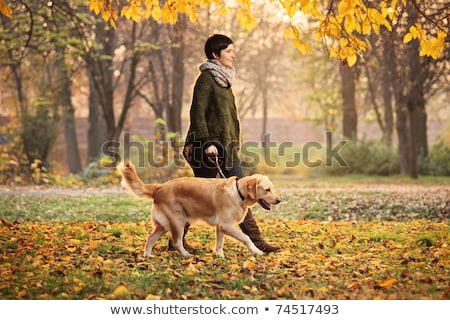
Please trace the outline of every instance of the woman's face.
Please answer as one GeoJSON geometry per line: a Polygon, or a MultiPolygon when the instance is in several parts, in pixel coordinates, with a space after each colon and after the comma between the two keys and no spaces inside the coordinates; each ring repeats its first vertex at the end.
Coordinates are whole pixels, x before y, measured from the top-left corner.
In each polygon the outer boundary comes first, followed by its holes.
{"type": "Polygon", "coordinates": [[[234,47],[233,44],[228,45],[225,49],[224,49],[220,51],[220,56],[218,57],[214,52],[213,54],[214,58],[220,62],[224,67],[230,68],[234,65],[233,64],[235,57],[234,47]]]}

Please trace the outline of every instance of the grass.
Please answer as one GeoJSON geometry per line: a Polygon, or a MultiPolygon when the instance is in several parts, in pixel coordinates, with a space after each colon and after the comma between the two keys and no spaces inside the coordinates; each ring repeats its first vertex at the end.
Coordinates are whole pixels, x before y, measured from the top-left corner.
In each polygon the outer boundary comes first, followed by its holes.
{"type": "Polygon", "coordinates": [[[1,265],[3,281],[0,290],[1,297],[5,299],[118,299],[143,299],[147,297],[166,299],[387,299],[447,299],[449,287],[448,248],[448,224],[421,220],[410,222],[369,222],[354,224],[346,222],[322,223],[311,220],[306,220],[299,222],[286,222],[268,221],[270,228],[264,223],[263,231],[271,241],[282,244],[284,249],[281,253],[255,258],[250,256],[240,244],[228,240],[225,247],[226,259],[215,257],[210,249],[214,239],[211,228],[198,225],[188,238],[198,249],[195,256],[190,259],[182,259],[178,253],[166,249],[167,237],[158,242],[153,258],[143,258],[141,252],[149,226],[145,223],[46,222],[1,223],[2,240],[6,237],[13,240],[3,244],[1,265]],[[435,237],[435,243],[425,243],[421,240],[423,232],[432,232],[435,237]],[[383,286],[384,281],[395,279],[396,284],[388,288],[383,286]]]}
{"type": "MultiPolygon", "coordinates": [[[[422,177],[418,180],[401,177],[367,177],[357,176],[314,178],[303,176],[273,176],[272,179],[275,183],[283,200],[276,211],[268,212],[256,207],[257,214],[276,219],[284,218],[289,220],[303,218],[325,221],[332,220],[408,220],[422,218],[436,220],[450,217],[450,206],[448,202],[448,186],[450,186],[450,177],[422,177]]],[[[0,219],[26,221],[107,221],[128,222],[149,220],[151,202],[137,200],[124,191],[116,190],[112,193],[102,194],[102,192],[75,190],[72,196],[70,190],[62,192],[58,189],[54,195],[50,192],[40,193],[24,191],[18,194],[0,194],[1,204],[0,219]]]]}
{"type": "Polygon", "coordinates": [[[250,256],[242,244],[226,239],[224,260],[213,255],[214,229],[203,225],[193,227],[186,240],[198,249],[193,258],[184,259],[176,252],[167,250],[168,236],[157,242],[153,258],[142,258],[142,252],[146,237],[151,228],[149,221],[151,202],[138,200],[125,193],[110,193],[74,191],[74,195],[65,192],[37,194],[18,189],[16,193],[0,193],[0,249],[1,299],[280,299],[448,299],[450,295],[450,255],[448,185],[445,179],[402,183],[395,178],[378,181],[356,177],[319,180],[302,177],[275,177],[274,181],[283,199],[282,203],[271,213],[255,207],[255,215],[264,236],[269,242],[281,245],[283,249],[280,253],[256,257],[250,256]]]}
{"type": "Polygon", "coordinates": [[[0,212],[0,219],[27,221],[112,221],[131,221],[148,220],[151,206],[150,202],[139,201],[126,194],[121,195],[109,196],[54,196],[50,195],[44,196],[0,196],[3,206],[0,212]]]}

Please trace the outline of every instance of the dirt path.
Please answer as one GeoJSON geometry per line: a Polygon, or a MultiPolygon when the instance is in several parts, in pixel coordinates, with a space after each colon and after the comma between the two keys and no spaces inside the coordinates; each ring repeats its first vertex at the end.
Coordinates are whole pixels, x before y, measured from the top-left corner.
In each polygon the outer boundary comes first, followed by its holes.
{"type": "MultiPolygon", "coordinates": [[[[433,185],[411,184],[394,184],[364,183],[360,182],[352,185],[341,185],[322,183],[307,182],[297,181],[293,181],[292,185],[288,184],[277,188],[281,192],[315,192],[319,193],[326,192],[377,192],[403,194],[417,194],[418,196],[422,194],[434,194],[438,196],[450,199],[450,185],[433,185]]],[[[107,195],[115,195],[126,194],[129,192],[120,186],[94,187],[67,187],[45,186],[0,186],[0,195],[56,196],[84,196],[107,195]]]]}
{"type": "Polygon", "coordinates": [[[62,187],[29,186],[20,187],[14,186],[11,187],[7,186],[0,186],[0,195],[10,195],[33,196],[84,196],[107,195],[118,195],[127,193],[127,190],[120,187],[105,187],[101,188],[95,187],[72,187],[68,188],[62,187]]]}

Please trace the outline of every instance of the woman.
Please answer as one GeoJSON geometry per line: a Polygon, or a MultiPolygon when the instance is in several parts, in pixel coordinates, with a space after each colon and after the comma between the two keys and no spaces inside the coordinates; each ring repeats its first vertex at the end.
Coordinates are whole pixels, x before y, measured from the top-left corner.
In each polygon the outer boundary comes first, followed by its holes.
{"type": "MultiPolygon", "coordinates": [[[[240,138],[240,126],[234,96],[231,87],[233,82],[235,71],[233,64],[235,57],[233,42],[229,37],[219,34],[214,34],[208,38],[205,44],[205,52],[207,59],[199,68],[201,72],[195,84],[190,112],[190,125],[183,154],[193,170],[196,177],[215,178],[218,172],[215,160],[217,158],[223,173],[226,177],[236,176],[240,178],[243,174],[239,158],[240,138]]],[[[244,220],[240,225],[241,230],[246,234],[261,251],[268,253],[277,251],[281,249],[268,244],[262,237],[250,208],[244,220]]]]}

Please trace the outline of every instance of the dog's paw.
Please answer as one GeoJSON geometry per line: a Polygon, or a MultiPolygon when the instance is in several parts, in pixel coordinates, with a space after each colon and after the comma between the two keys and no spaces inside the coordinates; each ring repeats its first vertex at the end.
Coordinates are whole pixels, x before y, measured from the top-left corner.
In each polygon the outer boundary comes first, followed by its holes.
{"type": "Polygon", "coordinates": [[[252,253],[254,254],[252,255],[259,255],[257,256],[262,255],[264,254],[264,252],[258,249],[256,251],[255,249],[252,253]]]}
{"type": "Polygon", "coordinates": [[[221,258],[225,258],[223,251],[219,252],[216,252],[216,255],[221,258]]]}
{"type": "Polygon", "coordinates": [[[183,258],[190,258],[193,256],[189,253],[187,252],[182,254],[183,258]]]}
{"type": "Polygon", "coordinates": [[[150,253],[145,252],[143,256],[144,257],[152,257],[154,256],[150,253]]]}

